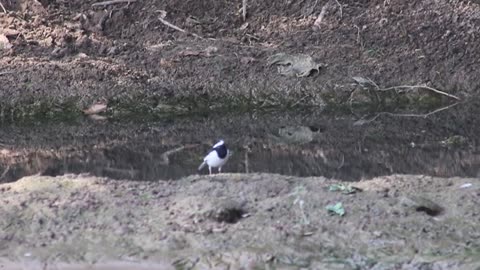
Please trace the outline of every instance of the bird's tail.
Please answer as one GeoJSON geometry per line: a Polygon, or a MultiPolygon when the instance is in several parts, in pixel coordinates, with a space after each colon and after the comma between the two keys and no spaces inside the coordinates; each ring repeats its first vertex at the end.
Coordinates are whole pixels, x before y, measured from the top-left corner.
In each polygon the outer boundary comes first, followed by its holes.
{"type": "Polygon", "coordinates": [[[202,170],[207,164],[205,161],[198,167],[198,171],[202,170]]]}

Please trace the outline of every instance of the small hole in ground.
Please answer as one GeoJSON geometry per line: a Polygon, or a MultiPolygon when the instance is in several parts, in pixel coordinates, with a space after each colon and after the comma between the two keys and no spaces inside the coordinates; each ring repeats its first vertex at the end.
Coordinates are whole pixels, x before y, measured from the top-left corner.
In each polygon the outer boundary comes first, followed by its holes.
{"type": "Polygon", "coordinates": [[[227,208],[222,210],[217,214],[216,219],[217,222],[234,223],[238,222],[246,212],[242,209],[234,208],[227,208]]]}
{"type": "Polygon", "coordinates": [[[57,166],[49,166],[39,175],[44,176],[48,176],[55,177],[63,174],[65,172],[62,172],[61,168],[60,168],[57,166]]]}
{"type": "Polygon", "coordinates": [[[427,215],[432,216],[437,216],[442,213],[443,209],[439,208],[438,209],[434,209],[422,206],[418,207],[416,209],[417,212],[425,212],[427,215]]]}

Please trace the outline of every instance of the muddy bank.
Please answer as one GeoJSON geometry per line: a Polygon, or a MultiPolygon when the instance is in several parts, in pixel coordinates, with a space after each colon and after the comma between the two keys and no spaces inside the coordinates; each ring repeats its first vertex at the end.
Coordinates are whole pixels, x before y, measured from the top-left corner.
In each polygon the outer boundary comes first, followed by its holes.
{"type": "MultiPolygon", "coordinates": [[[[95,1],[71,1],[67,3],[50,1],[17,0],[4,3],[7,13],[0,18],[1,49],[0,72],[2,83],[0,87],[0,113],[5,117],[46,116],[57,113],[77,113],[94,102],[107,102],[112,112],[125,111],[160,113],[175,111],[203,111],[233,106],[244,107],[287,106],[337,104],[348,103],[353,90],[358,89],[351,77],[358,76],[371,79],[380,87],[425,84],[461,97],[476,95],[479,86],[477,65],[480,51],[477,32],[480,28],[478,21],[479,4],[471,1],[424,1],[412,3],[401,1],[310,1],[274,3],[249,3],[247,21],[242,20],[239,3],[218,3],[214,1],[159,1],[152,0],[125,4],[92,6],[95,1]],[[285,76],[279,73],[276,65],[269,66],[269,57],[280,53],[309,55],[315,63],[322,67],[310,77],[285,76]],[[167,12],[163,19],[201,38],[175,30],[157,19],[167,12]]],[[[433,95],[430,91],[415,89],[404,92],[398,94],[415,100],[433,95]]],[[[377,102],[378,95],[356,92],[354,102],[363,102],[372,98],[377,102]]],[[[292,75],[307,75],[303,69],[292,75]]],[[[397,96],[388,91],[387,97],[397,96]]]]}
{"type": "Polygon", "coordinates": [[[445,179],[424,176],[398,175],[363,181],[354,184],[364,191],[348,195],[327,190],[329,186],[337,181],[321,177],[301,178],[267,174],[224,174],[212,176],[193,176],[174,181],[141,182],[117,181],[87,176],[68,175],[54,178],[34,176],[1,186],[0,253],[3,260],[42,265],[47,269],[53,269],[58,262],[100,264],[113,261],[144,262],[156,263],[159,269],[203,269],[208,268],[227,269],[280,267],[284,269],[417,269],[423,267],[439,269],[475,269],[480,266],[480,231],[477,225],[479,221],[480,180],[476,179],[458,178],[445,179]],[[335,202],[342,202],[346,212],[345,216],[330,215],[324,207],[335,202]]]}

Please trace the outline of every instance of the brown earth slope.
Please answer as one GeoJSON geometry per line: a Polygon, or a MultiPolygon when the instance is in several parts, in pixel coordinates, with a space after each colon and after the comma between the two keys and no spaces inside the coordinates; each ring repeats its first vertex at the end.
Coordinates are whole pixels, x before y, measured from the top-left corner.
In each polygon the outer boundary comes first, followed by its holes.
{"type": "MultiPolygon", "coordinates": [[[[254,105],[295,103],[319,105],[329,101],[345,102],[354,88],[351,76],[368,77],[382,87],[401,85],[426,84],[447,92],[454,92],[460,95],[474,95],[479,86],[480,41],[478,33],[480,29],[480,4],[469,1],[402,1],[398,0],[382,1],[251,1],[248,5],[246,23],[241,19],[241,1],[149,0],[125,2],[108,5],[93,5],[96,1],[2,0],[7,14],[0,13],[0,42],[2,46],[0,64],[0,100],[4,113],[11,113],[13,105],[21,104],[45,111],[61,110],[64,103],[83,108],[92,102],[106,100],[110,106],[123,103],[162,109],[165,103],[178,104],[183,102],[189,109],[219,107],[233,102],[254,105]],[[303,78],[287,77],[278,74],[275,67],[267,67],[267,58],[278,53],[301,53],[310,55],[324,66],[318,75],[303,78]],[[159,18],[185,30],[181,32],[161,22],[159,18]],[[316,21],[322,12],[322,21],[315,26],[316,21]]],[[[22,115],[30,113],[17,108],[14,113],[22,115]]]]}

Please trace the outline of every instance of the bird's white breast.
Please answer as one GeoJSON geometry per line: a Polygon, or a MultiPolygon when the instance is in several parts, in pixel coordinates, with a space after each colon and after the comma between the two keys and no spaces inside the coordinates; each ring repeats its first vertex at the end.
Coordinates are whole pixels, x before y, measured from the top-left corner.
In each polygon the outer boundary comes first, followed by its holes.
{"type": "Polygon", "coordinates": [[[217,152],[214,150],[213,149],[204,159],[208,166],[213,167],[220,167],[224,165],[227,161],[229,157],[228,150],[227,152],[227,156],[223,159],[219,158],[217,152]]]}

